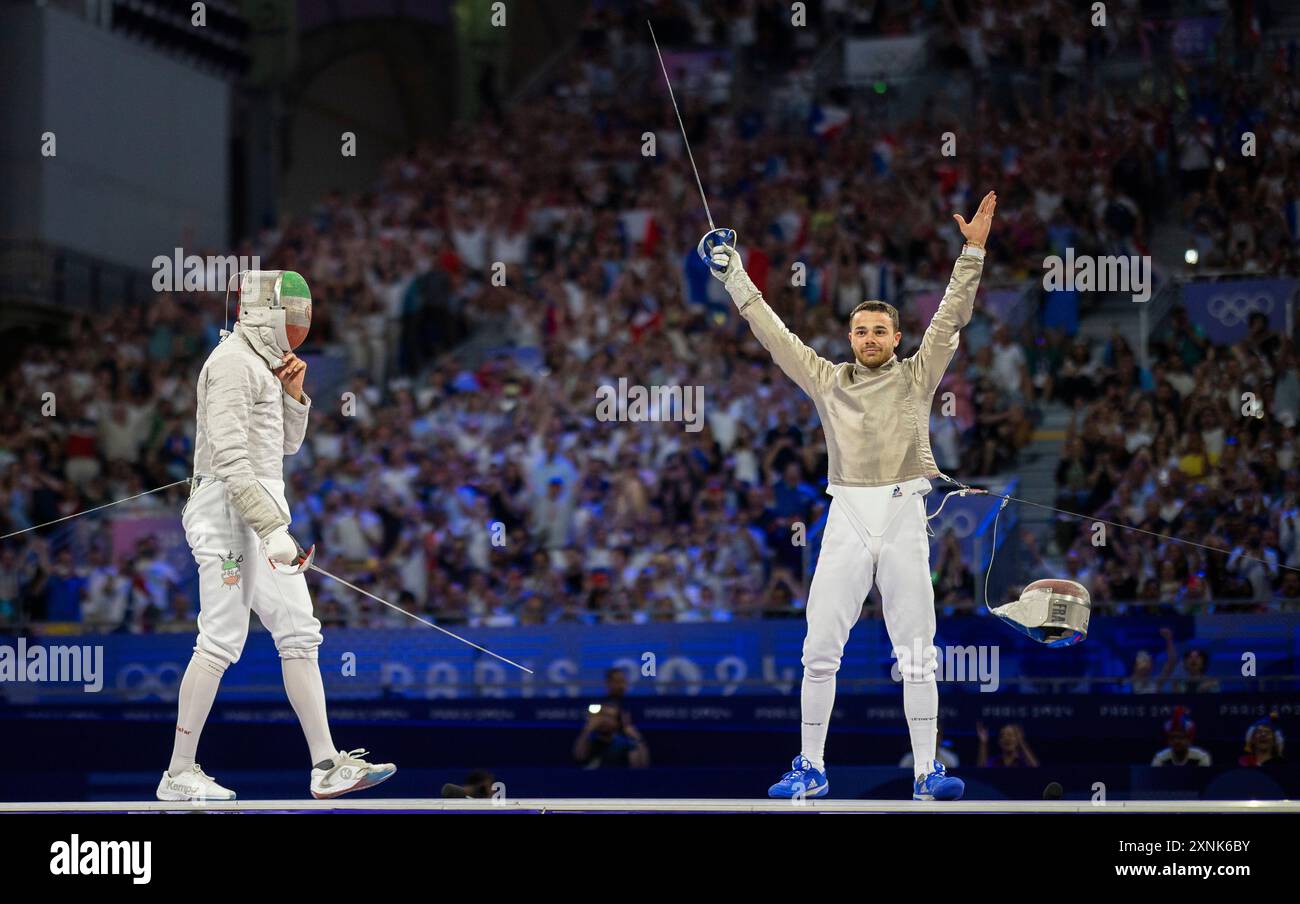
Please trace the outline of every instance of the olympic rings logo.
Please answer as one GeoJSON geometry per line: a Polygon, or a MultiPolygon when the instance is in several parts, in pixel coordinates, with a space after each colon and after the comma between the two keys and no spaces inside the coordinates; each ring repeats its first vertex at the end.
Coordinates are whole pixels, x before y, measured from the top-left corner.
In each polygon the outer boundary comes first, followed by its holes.
{"type": "Polygon", "coordinates": [[[156,698],[163,701],[173,701],[177,699],[184,668],[180,663],[166,662],[153,666],[132,661],[120,668],[116,676],[116,685],[124,700],[134,702],[156,698]]]}
{"type": "Polygon", "coordinates": [[[958,509],[949,513],[943,513],[932,522],[936,537],[942,537],[945,531],[951,530],[958,539],[963,539],[972,535],[977,527],[978,519],[975,513],[958,509]]]}
{"type": "Polygon", "coordinates": [[[1207,305],[1208,312],[1226,327],[1233,327],[1245,322],[1252,313],[1259,312],[1266,315],[1271,314],[1274,307],[1274,300],[1269,295],[1258,295],[1253,298],[1240,295],[1219,295],[1211,298],[1207,305]]]}

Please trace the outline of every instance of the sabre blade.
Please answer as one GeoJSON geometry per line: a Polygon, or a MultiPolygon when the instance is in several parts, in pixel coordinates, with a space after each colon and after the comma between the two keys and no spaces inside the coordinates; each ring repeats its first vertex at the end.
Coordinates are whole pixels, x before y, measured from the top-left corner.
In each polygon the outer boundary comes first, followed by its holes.
{"type": "Polygon", "coordinates": [[[672,87],[657,40],[654,33],[652,24],[647,20],[653,44],[661,66],[679,126],[690,163],[696,179],[699,191],[711,232],[716,231],[697,167],[694,159],[681,115],[677,105],[672,87]]]}
{"type": "Polygon", "coordinates": [[[529,669],[486,648],[464,638],[444,628],[387,601],[331,573],[311,562],[309,568],[373,600],[421,623],[437,630],[463,643],[529,674],[534,674],[533,670],[529,669]]]}
{"type": "Polygon", "coordinates": [[[0,536],[0,541],[64,521],[79,517],[116,505],[146,496],[185,483],[189,483],[192,478],[186,478],[153,489],[78,512],[0,536]]]}

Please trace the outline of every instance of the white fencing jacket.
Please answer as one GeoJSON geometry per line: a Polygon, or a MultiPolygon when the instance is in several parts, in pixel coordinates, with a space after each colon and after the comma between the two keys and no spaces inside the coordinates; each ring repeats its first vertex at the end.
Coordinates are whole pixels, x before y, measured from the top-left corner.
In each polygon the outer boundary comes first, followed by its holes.
{"type": "Polygon", "coordinates": [[[956,261],[948,287],[915,355],[901,361],[896,357],[873,369],[854,361],[835,364],[822,357],[787,329],[740,266],[727,274],[726,287],[738,309],[776,364],[812,399],[819,413],[828,449],[828,484],[843,486],[881,486],[940,474],[930,446],[929,416],[934,393],[958,346],[959,332],[970,320],[983,266],[983,250],[966,247],[956,261]]]}
{"type": "Polygon", "coordinates": [[[280,527],[287,527],[291,520],[259,480],[283,481],[283,456],[296,453],[304,439],[311,400],[305,395],[302,403],[286,394],[278,378],[272,372],[267,361],[281,359],[272,349],[256,350],[257,337],[237,324],[208,357],[200,373],[197,388],[197,426],[195,443],[194,476],[222,480],[229,499],[248,525],[263,539],[280,527]]]}

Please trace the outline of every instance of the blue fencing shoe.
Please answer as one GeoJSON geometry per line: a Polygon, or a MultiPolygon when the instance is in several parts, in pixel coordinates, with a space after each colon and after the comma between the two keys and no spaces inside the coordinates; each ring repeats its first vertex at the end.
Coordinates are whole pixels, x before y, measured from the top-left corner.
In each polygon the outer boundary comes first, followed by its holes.
{"type": "Polygon", "coordinates": [[[965,786],[963,781],[955,777],[947,775],[945,768],[939,761],[935,760],[932,765],[934,770],[914,781],[913,800],[933,800],[946,801],[959,800],[963,795],[965,786]]]}
{"type": "Polygon", "coordinates": [[[791,770],[784,775],[780,781],[769,788],[769,797],[792,799],[797,797],[814,798],[825,796],[828,791],[828,783],[824,772],[813,768],[811,762],[801,755],[794,758],[791,770]]]}

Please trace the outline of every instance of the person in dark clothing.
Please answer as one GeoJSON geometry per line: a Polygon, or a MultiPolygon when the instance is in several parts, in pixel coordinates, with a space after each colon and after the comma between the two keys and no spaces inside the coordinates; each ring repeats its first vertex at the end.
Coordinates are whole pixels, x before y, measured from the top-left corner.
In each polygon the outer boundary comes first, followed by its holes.
{"type": "Polygon", "coordinates": [[[632,723],[624,706],[613,698],[590,707],[587,721],[574,745],[573,754],[575,761],[586,768],[643,768],[649,765],[649,753],[643,738],[632,723]]]}

